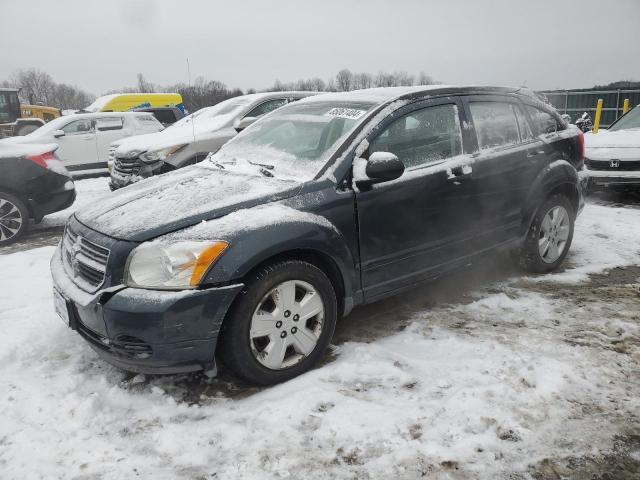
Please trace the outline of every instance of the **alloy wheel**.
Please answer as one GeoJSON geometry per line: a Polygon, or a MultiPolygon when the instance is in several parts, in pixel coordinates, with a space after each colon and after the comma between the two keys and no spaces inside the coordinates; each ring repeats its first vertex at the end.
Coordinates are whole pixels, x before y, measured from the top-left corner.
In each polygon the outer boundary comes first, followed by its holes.
{"type": "Polygon", "coordinates": [[[553,263],[557,261],[565,251],[570,231],[570,218],[566,209],[562,206],[557,205],[550,209],[543,218],[540,229],[538,243],[538,247],[540,256],[545,263],[553,263]]]}
{"type": "Polygon", "coordinates": [[[300,280],[291,280],[281,283],[267,293],[258,304],[252,317],[249,333],[251,349],[255,359],[265,367],[274,370],[282,370],[296,365],[312,353],[316,346],[322,333],[324,324],[324,304],[320,294],[311,284],[300,280]]]}
{"type": "Polygon", "coordinates": [[[23,217],[18,207],[10,201],[2,198],[0,198],[0,241],[8,241],[18,234],[24,221],[23,217]]]}

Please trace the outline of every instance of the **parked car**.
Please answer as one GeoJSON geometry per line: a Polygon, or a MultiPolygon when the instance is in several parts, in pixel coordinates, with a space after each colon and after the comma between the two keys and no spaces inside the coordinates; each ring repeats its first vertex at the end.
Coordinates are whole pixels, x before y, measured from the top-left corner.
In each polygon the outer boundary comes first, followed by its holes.
{"type": "Polygon", "coordinates": [[[8,245],[20,239],[28,228],[30,218],[39,223],[45,215],[62,210],[70,206],[75,199],[75,187],[70,175],[55,154],[56,144],[42,145],[0,145],[0,247],[8,245]]]}
{"type": "Polygon", "coordinates": [[[112,142],[134,135],[159,132],[164,128],[151,113],[123,112],[108,113],[74,114],[55,119],[26,136],[0,140],[0,145],[56,143],[59,147],[57,151],[58,156],[68,170],[76,177],[92,174],[102,174],[107,173],[107,164],[109,153],[109,147],[112,142]]]}
{"type": "Polygon", "coordinates": [[[640,106],[636,106],[615,122],[606,130],[601,130],[597,133],[585,133],[585,167],[589,180],[589,189],[616,188],[620,189],[629,188],[637,189],[640,185],[640,106]]]}
{"type": "Polygon", "coordinates": [[[160,133],[134,137],[118,143],[115,152],[115,158],[111,174],[110,188],[114,190],[146,178],[197,163],[205,158],[211,152],[216,152],[220,147],[261,116],[291,102],[315,94],[311,92],[276,92],[272,93],[251,94],[232,98],[211,107],[204,108],[182,119],[160,133]]]}
{"type": "Polygon", "coordinates": [[[161,124],[166,127],[171,125],[181,119],[185,117],[185,113],[182,109],[175,107],[147,107],[135,109],[135,111],[140,112],[145,112],[152,113],[161,124]]]}
{"type": "Polygon", "coordinates": [[[554,110],[518,88],[436,86],[376,89],[316,96],[285,106],[252,125],[204,162],[124,189],[103,202],[79,211],[67,224],[63,241],[51,262],[58,313],[108,362],[131,371],[167,373],[215,369],[214,354],[239,376],[259,385],[287,380],[311,368],[323,354],[332,337],[337,318],[348,314],[354,306],[370,303],[469,263],[474,257],[499,248],[514,249],[522,266],[537,273],[555,271],[567,255],[574,231],[574,220],[583,207],[582,187],[577,171],[583,165],[583,132],[566,124],[554,110]]]}

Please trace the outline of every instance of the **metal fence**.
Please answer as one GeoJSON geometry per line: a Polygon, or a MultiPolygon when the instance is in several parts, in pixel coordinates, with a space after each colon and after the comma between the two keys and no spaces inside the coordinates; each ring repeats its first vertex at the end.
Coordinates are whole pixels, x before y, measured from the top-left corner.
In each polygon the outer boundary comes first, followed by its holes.
{"type": "Polygon", "coordinates": [[[625,99],[629,99],[630,108],[640,104],[640,90],[613,90],[591,91],[555,91],[539,91],[538,93],[546,97],[549,102],[562,114],[568,114],[573,122],[585,112],[589,113],[592,119],[594,119],[596,106],[598,99],[603,99],[603,108],[600,126],[606,128],[623,114],[623,104],[625,99]]]}

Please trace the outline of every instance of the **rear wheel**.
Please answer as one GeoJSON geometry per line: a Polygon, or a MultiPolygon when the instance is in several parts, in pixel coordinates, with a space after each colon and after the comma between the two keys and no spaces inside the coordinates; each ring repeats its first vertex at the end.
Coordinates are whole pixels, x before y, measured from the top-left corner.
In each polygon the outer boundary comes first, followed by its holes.
{"type": "Polygon", "coordinates": [[[220,360],[239,376],[255,384],[265,385],[285,381],[310,369],[324,353],[333,335],[337,316],[337,303],[333,286],[325,274],[313,265],[303,261],[289,260],[266,266],[250,277],[245,288],[240,294],[223,326],[220,341],[220,360]]]}
{"type": "Polygon", "coordinates": [[[571,244],[574,231],[575,212],[572,205],[568,198],[561,194],[553,194],[540,207],[535,216],[519,256],[519,263],[526,270],[537,273],[546,273],[557,269],[564,260],[571,244]]]}
{"type": "Polygon", "coordinates": [[[13,195],[4,192],[0,192],[0,246],[8,245],[18,240],[24,233],[28,225],[28,211],[25,205],[20,199],[13,195]]]}

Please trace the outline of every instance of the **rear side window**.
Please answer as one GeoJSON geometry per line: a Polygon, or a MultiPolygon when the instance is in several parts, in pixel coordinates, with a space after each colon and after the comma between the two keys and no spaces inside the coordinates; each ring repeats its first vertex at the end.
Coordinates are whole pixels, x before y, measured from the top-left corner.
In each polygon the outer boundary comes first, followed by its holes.
{"type": "Polygon", "coordinates": [[[287,104],[288,103],[286,99],[274,99],[261,104],[256,107],[247,114],[246,117],[259,117],[279,108],[287,104]]]}
{"type": "Polygon", "coordinates": [[[457,107],[453,104],[447,104],[429,107],[411,112],[395,120],[385,128],[379,136],[370,143],[369,152],[383,151],[395,154],[404,163],[407,168],[426,165],[448,158],[462,154],[462,139],[457,107]]]}
{"type": "Polygon", "coordinates": [[[520,142],[520,137],[515,105],[505,102],[470,102],[469,106],[476,132],[480,150],[503,146],[513,145],[520,142]]]}
{"type": "Polygon", "coordinates": [[[123,128],[123,121],[121,117],[108,117],[106,118],[98,118],[96,121],[96,126],[97,130],[102,131],[106,131],[119,130],[123,128]]]}
{"type": "Polygon", "coordinates": [[[555,117],[549,113],[535,107],[527,105],[526,108],[532,120],[538,129],[540,133],[545,134],[554,133],[565,128],[555,117]]]}

